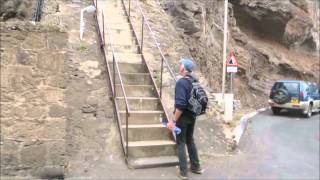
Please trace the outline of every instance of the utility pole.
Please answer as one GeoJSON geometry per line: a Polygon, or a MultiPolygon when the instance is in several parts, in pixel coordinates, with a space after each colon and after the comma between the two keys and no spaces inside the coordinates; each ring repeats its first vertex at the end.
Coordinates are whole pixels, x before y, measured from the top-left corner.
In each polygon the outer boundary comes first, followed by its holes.
{"type": "Polygon", "coordinates": [[[226,70],[226,58],[227,44],[228,24],[227,20],[228,14],[228,0],[225,0],[225,2],[224,9],[225,7],[224,16],[224,34],[223,51],[223,66],[222,83],[222,99],[224,99],[225,90],[225,86],[226,70]]]}
{"type": "MultiPolygon", "coordinates": [[[[315,16],[315,19],[319,19],[320,17],[320,4],[318,0],[315,0],[315,14],[314,12],[315,16]]],[[[320,55],[320,51],[319,53],[320,47],[320,41],[318,38],[318,44],[316,48],[316,52],[318,52],[317,56],[318,55],[320,55]]],[[[319,31],[320,26],[320,22],[318,20],[317,23],[316,27],[319,31]]]]}

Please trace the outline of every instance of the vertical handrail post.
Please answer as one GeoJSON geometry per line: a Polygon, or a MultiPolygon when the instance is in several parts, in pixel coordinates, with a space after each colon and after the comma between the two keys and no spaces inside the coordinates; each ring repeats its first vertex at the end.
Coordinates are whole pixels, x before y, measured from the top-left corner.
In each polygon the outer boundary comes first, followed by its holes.
{"type": "Polygon", "coordinates": [[[102,10],[102,28],[103,40],[103,44],[101,45],[105,46],[105,27],[104,18],[104,14],[102,10]]]}
{"type": "Polygon", "coordinates": [[[163,72],[163,59],[161,56],[161,69],[160,82],[160,99],[162,99],[162,86],[163,72]]]}
{"type": "Polygon", "coordinates": [[[128,13],[129,19],[130,17],[131,5],[131,0],[129,0],[129,4],[128,13]]]}
{"type": "Polygon", "coordinates": [[[129,115],[128,110],[126,107],[126,159],[128,156],[128,117],[129,115]]]}
{"type": "Polygon", "coordinates": [[[116,73],[115,68],[116,68],[115,65],[115,60],[114,53],[112,57],[113,57],[113,81],[114,93],[113,97],[114,95],[114,100],[116,100],[116,85],[115,87],[116,82],[115,84],[116,79],[116,75],[115,71],[116,73]]]}
{"type": "Polygon", "coordinates": [[[224,28],[223,45],[223,57],[222,78],[222,101],[224,101],[225,88],[226,72],[226,55],[227,51],[228,31],[228,0],[225,0],[225,2],[224,9],[225,7],[224,14],[224,28]]]}
{"type": "Polygon", "coordinates": [[[95,3],[96,10],[95,13],[96,18],[98,18],[98,1],[96,0],[95,3]]]}
{"type": "Polygon", "coordinates": [[[143,43],[144,29],[144,16],[142,16],[142,24],[141,37],[141,47],[140,51],[141,49],[141,55],[143,51],[143,43]]]}

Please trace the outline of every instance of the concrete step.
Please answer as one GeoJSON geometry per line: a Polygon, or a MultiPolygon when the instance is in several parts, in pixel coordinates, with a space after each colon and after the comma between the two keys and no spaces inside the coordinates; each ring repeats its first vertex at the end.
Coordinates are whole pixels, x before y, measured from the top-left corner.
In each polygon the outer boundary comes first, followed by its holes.
{"type": "Polygon", "coordinates": [[[105,15],[120,14],[125,14],[125,12],[124,12],[121,4],[115,3],[108,3],[107,4],[108,0],[106,0],[102,8],[102,4],[100,4],[100,8],[98,3],[98,9],[100,13],[103,11],[105,15]]]}
{"type": "Polygon", "coordinates": [[[111,27],[110,25],[110,29],[113,30],[117,30],[126,31],[130,31],[131,30],[130,26],[123,26],[117,25],[119,26],[115,26],[111,27]]]}
{"type": "Polygon", "coordinates": [[[132,36],[129,36],[117,33],[111,33],[116,31],[112,30],[110,30],[110,37],[111,37],[109,40],[109,35],[107,31],[105,31],[105,41],[106,47],[108,44],[112,44],[114,46],[137,46],[135,40],[132,36]],[[111,42],[110,40],[111,38],[111,42]]]}
{"type": "MultiPolygon", "coordinates": [[[[131,110],[130,115],[128,119],[129,125],[139,125],[154,124],[158,124],[162,123],[163,111],[155,110],[148,110],[140,111],[131,109],[131,110]]],[[[121,123],[124,124],[125,124],[126,118],[126,113],[125,108],[121,109],[119,113],[120,113],[121,123]]],[[[131,108],[130,103],[129,101],[129,107],[131,108]]],[[[121,102],[124,104],[124,101],[121,102]]],[[[123,106],[124,108],[124,105],[123,106]]]]}
{"type": "Polygon", "coordinates": [[[134,36],[133,35],[133,31],[129,29],[110,29],[111,33],[111,34],[116,35],[130,37],[134,36]]]}
{"type": "MultiPolygon", "coordinates": [[[[128,97],[132,96],[135,97],[157,97],[156,95],[156,91],[152,85],[124,85],[124,88],[125,92],[128,97]]],[[[117,96],[119,97],[123,97],[123,92],[122,94],[121,86],[118,84],[116,84],[116,92],[118,93],[117,96]]]]}
{"type": "MultiPolygon", "coordinates": [[[[121,8],[122,10],[122,5],[121,0],[103,0],[103,2],[104,8],[111,9],[109,8],[114,9],[121,8]]],[[[99,9],[99,5],[98,3],[98,7],[99,9]]]]}
{"type": "Polygon", "coordinates": [[[177,156],[160,156],[156,157],[138,158],[129,158],[128,161],[128,165],[129,167],[138,169],[139,168],[148,168],[164,166],[173,166],[178,165],[179,161],[177,156]]]}
{"type": "Polygon", "coordinates": [[[98,2],[98,10],[102,10],[107,13],[111,14],[116,13],[124,13],[123,8],[121,1],[119,2],[120,1],[101,0],[99,1],[98,2]]]}
{"type": "Polygon", "coordinates": [[[105,16],[105,19],[107,23],[111,25],[113,24],[117,24],[121,23],[128,24],[129,22],[127,16],[123,14],[115,14],[111,15],[105,16]]]}
{"type": "Polygon", "coordinates": [[[108,24],[110,29],[115,29],[128,30],[126,31],[131,30],[130,28],[130,24],[126,21],[116,22],[109,22],[108,20],[106,21],[108,24]]]}
{"type": "MultiPolygon", "coordinates": [[[[124,84],[129,85],[152,85],[152,80],[149,74],[145,73],[123,73],[122,71],[121,76],[122,80],[124,84]]],[[[120,81],[118,75],[116,77],[116,84],[120,84],[120,81]]]]}
{"type": "MultiPolygon", "coordinates": [[[[127,73],[147,73],[147,68],[145,64],[141,63],[132,63],[118,62],[119,69],[122,74],[122,72],[127,73]]],[[[111,69],[112,72],[112,67],[113,65],[110,61],[109,65],[111,69]]]]}
{"type": "MultiPolygon", "coordinates": [[[[132,36],[129,34],[131,30],[130,28],[125,26],[126,24],[123,23],[121,24],[110,23],[109,21],[105,21],[105,34],[107,34],[108,29],[111,35],[116,35],[122,32],[126,32],[127,34],[125,35],[129,35],[132,36]],[[119,28],[118,27],[120,26],[123,25],[123,27],[119,28]],[[115,25],[115,27],[112,27],[112,25],[115,25]]],[[[102,32],[102,30],[103,24],[101,23],[99,25],[102,32]]]]}
{"type": "MultiPolygon", "coordinates": [[[[128,102],[131,110],[136,111],[151,111],[162,110],[162,108],[160,102],[158,98],[150,98],[132,97],[128,97],[128,102]]],[[[125,110],[125,105],[124,98],[122,97],[117,97],[117,100],[119,107],[120,110],[125,110]]],[[[159,122],[159,117],[157,117],[155,122],[159,122]]]]}
{"type": "Polygon", "coordinates": [[[128,146],[131,147],[142,147],[157,146],[173,145],[177,144],[174,141],[170,140],[155,140],[153,141],[132,141],[128,143],[128,146]]]}
{"type": "Polygon", "coordinates": [[[152,61],[160,63],[161,57],[160,53],[156,53],[160,51],[156,50],[155,52],[150,50],[152,48],[145,48],[143,51],[143,53],[144,57],[147,62],[151,62],[152,61]]]}
{"type": "MultiPolygon", "coordinates": [[[[171,131],[167,129],[164,125],[159,123],[160,124],[153,124],[133,125],[128,125],[128,140],[131,141],[143,141],[162,140],[172,140],[170,139],[171,135],[171,131]]],[[[122,125],[123,131],[125,135],[126,129],[125,131],[126,127],[125,125],[122,125]]]]}
{"type": "MultiPolygon", "coordinates": [[[[111,20],[113,16],[126,16],[125,13],[120,6],[115,8],[108,7],[110,8],[103,7],[105,8],[99,7],[98,8],[98,15],[102,17],[102,12],[103,14],[105,19],[109,19],[111,20]]],[[[111,6],[115,7],[114,5],[111,6]]]]}
{"type": "Polygon", "coordinates": [[[132,141],[128,143],[129,152],[129,156],[131,157],[138,158],[147,157],[162,156],[175,155],[176,153],[176,144],[174,141],[170,140],[156,140],[152,141],[132,141]]]}
{"type": "Polygon", "coordinates": [[[107,22],[111,30],[112,29],[121,29],[116,27],[121,27],[123,31],[124,30],[128,31],[132,30],[130,28],[130,23],[126,21],[128,20],[124,19],[125,17],[126,16],[119,15],[115,15],[115,18],[123,18],[122,20],[114,21],[112,21],[112,16],[111,19],[106,19],[106,24],[107,22]]]}
{"type": "MultiPolygon", "coordinates": [[[[126,63],[141,64],[142,62],[142,58],[141,54],[133,53],[127,53],[115,52],[114,57],[115,57],[117,62],[120,63],[126,63]]],[[[107,61],[112,64],[113,60],[113,56],[111,52],[106,54],[107,61]]]]}
{"type": "MultiPolygon", "coordinates": [[[[142,63],[142,59],[141,54],[133,53],[123,53],[117,52],[119,53],[115,53],[115,57],[118,63],[124,63],[122,62],[133,63],[142,63]]],[[[108,57],[107,55],[107,59],[110,63],[112,62],[112,58],[111,53],[108,57]]]]}
{"type": "MultiPolygon", "coordinates": [[[[117,53],[138,53],[138,46],[137,46],[133,43],[130,45],[127,44],[127,45],[116,44],[118,45],[113,44],[113,48],[116,54],[117,53]]],[[[108,52],[111,52],[111,45],[110,47],[107,43],[106,46],[105,46],[108,52]]]]}

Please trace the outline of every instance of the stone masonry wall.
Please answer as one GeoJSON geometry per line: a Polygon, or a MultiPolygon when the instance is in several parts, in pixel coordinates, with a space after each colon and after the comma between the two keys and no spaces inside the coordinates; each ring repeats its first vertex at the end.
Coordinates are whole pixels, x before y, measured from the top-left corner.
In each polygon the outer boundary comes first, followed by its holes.
{"type": "Polygon", "coordinates": [[[1,23],[1,111],[0,115],[1,119],[1,176],[43,176],[43,172],[51,168],[60,171],[65,162],[65,140],[66,116],[65,112],[66,104],[64,104],[66,83],[64,76],[64,60],[68,58],[68,54],[66,50],[68,37],[66,33],[60,31],[56,28],[34,25],[28,22],[12,22],[8,23],[1,23]]]}
{"type": "Polygon", "coordinates": [[[1,23],[1,107],[0,117],[1,133],[1,169],[0,178],[26,178],[30,179],[41,178],[50,179],[63,178],[86,179],[104,179],[106,174],[114,172],[115,166],[127,170],[123,156],[116,122],[113,116],[113,106],[110,98],[105,61],[101,55],[93,14],[85,14],[86,29],[83,41],[79,40],[79,15],[81,9],[91,4],[91,0],[77,1],[52,0],[44,2],[44,13],[40,24],[34,25],[28,22],[9,21],[1,23]]]}

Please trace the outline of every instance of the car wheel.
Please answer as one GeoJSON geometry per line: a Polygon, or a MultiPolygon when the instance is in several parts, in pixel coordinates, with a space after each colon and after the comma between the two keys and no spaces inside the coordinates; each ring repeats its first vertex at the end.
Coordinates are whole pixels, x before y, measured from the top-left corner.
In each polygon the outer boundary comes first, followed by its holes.
{"type": "Polygon", "coordinates": [[[312,106],[313,108],[312,104],[309,104],[307,112],[305,115],[306,118],[310,118],[312,115],[312,106]]]}
{"type": "Polygon", "coordinates": [[[279,115],[281,110],[281,108],[276,107],[272,107],[272,111],[274,115],[279,115]]]}

